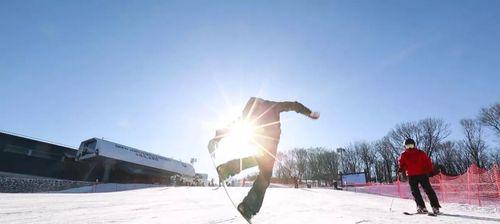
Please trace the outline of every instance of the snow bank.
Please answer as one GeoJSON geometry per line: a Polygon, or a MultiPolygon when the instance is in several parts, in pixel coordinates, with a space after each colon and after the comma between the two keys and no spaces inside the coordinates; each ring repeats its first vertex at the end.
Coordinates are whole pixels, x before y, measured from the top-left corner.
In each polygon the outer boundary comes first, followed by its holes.
{"type": "Polygon", "coordinates": [[[0,176],[0,192],[9,193],[45,192],[55,191],[59,191],[65,189],[90,185],[93,183],[86,182],[66,180],[47,178],[32,176],[0,176]]]}

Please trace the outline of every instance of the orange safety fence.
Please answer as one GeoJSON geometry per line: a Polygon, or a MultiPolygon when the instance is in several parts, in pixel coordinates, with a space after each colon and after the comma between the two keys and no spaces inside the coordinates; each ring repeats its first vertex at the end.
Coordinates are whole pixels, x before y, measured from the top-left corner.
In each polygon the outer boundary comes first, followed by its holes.
{"type": "MultiPolygon", "coordinates": [[[[464,174],[457,176],[448,176],[441,173],[430,178],[430,182],[439,198],[440,202],[444,202],[468,204],[483,206],[492,206],[500,208],[500,168],[496,165],[489,170],[480,168],[473,164],[464,174]]],[[[347,187],[344,189],[351,191],[374,194],[411,199],[412,197],[410,190],[409,183],[398,180],[394,183],[389,184],[381,183],[369,183],[363,186],[347,187]]],[[[423,197],[426,198],[424,191],[421,190],[423,197]]]]}

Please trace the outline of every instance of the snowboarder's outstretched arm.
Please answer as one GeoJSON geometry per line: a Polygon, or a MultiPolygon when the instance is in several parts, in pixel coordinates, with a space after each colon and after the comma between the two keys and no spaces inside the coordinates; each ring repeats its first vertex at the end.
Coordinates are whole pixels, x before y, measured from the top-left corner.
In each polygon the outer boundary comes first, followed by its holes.
{"type": "Polygon", "coordinates": [[[225,126],[225,127],[216,130],[216,135],[215,133],[214,139],[219,140],[220,140],[228,135],[228,134],[231,130],[235,124],[241,121],[241,117],[239,117],[233,121],[225,126]]]}
{"type": "Polygon", "coordinates": [[[210,139],[208,147],[210,152],[212,152],[217,146],[220,140],[227,136],[227,135],[230,131],[231,127],[241,118],[239,118],[235,121],[223,128],[216,130],[216,134],[215,134],[214,138],[210,139]]]}
{"type": "Polygon", "coordinates": [[[216,133],[214,137],[209,141],[208,145],[209,153],[212,153],[217,147],[220,140],[225,137],[225,136],[229,130],[227,129],[229,128],[222,128],[224,129],[220,129],[216,130],[216,133]]]}
{"type": "Polygon", "coordinates": [[[313,112],[302,104],[296,101],[295,102],[285,101],[283,102],[279,102],[277,106],[279,111],[282,112],[294,111],[298,113],[300,113],[313,119],[318,119],[319,117],[319,113],[317,112],[313,112]]]}
{"type": "Polygon", "coordinates": [[[229,128],[224,128],[216,130],[216,135],[215,133],[214,139],[220,140],[226,136],[229,131],[229,128]]]}

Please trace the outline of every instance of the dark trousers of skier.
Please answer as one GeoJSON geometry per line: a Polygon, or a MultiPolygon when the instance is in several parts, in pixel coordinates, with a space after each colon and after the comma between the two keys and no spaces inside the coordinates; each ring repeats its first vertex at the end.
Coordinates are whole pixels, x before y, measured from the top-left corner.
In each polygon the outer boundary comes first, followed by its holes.
{"type": "Polygon", "coordinates": [[[409,183],[411,190],[411,192],[418,207],[420,208],[424,208],[426,207],[420,191],[419,188],[419,184],[421,185],[428,197],[432,208],[437,208],[441,207],[435,192],[432,187],[429,181],[429,177],[426,173],[426,175],[410,176],[408,177],[409,183]]]}
{"type": "Polygon", "coordinates": [[[262,156],[256,157],[257,162],[259,170],[259,173],[254,182],[252,187],[245,198],[243,200],[238,207],[238,210],[246,217],[250,217],[254,215],[259,212],[263,202],[265,194],[270,182],[272,175],[278,143],[277,141],[267,140],[262,140],[258,142],[261,145],[258,147],[263,147],[266,151],[262,156]]]}

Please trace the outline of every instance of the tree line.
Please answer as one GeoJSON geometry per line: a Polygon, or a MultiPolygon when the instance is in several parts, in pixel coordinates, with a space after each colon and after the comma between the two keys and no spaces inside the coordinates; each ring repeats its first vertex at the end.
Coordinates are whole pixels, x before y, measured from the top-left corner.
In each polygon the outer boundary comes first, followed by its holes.
{"type": "Polygon", "coordinates": [[[476,118],[467,118],[460,120],[463,137],[457,141],[448,139],[451,133],[449,125],[444,120],[436,118],[428,118],[417,121],[406,122],[398,124],[383,137],[373,142],[359,141],[334,150],[322,147],[302,148],[297,148],[287,151],[277,153],[277,162],[274,172],[274,177],[287,184],[294,177],[301,179],[318,181],[319,183],[330,184],[339,179],[339,174],[365,172],[367,180],[375,182],[385,182],[389,183],[395,180],[399,157],[403,150],[404,139],[411,138],[415,140],[418,148],[426,152],[432,158],[435,168],[447,175],[460,175],[466,172],[469,167],[474,164],[481,168],[489,168],[495,164],[500,165],[500,102],[481,109],[476,118]],[[495,145],[488,145],[485,139],[485,129],[491,130],[495,136],[495,145]]]}

